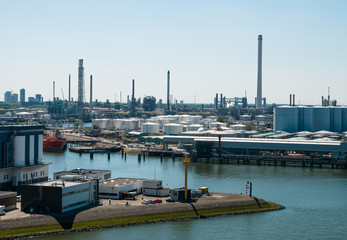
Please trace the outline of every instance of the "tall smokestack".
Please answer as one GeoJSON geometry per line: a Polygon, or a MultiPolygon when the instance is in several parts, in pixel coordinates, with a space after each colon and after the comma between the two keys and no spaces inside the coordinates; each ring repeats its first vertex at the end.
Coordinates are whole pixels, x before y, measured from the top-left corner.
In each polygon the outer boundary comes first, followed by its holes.
{"type": "Polygon", "coordinates": [[[131,117],[135,117],[136,113],[135,112],[135,100],[136,102],[135,97],[135,81],[133,78],[132,83],[132,93],[130,107],[130,115],[131,117]]]}
{"type": "Polygon", "coordinates": [[[290,107],[292,104],[292,94],[290,94],[290,107]]]}
{"type": "Polygon", "coordinates": [[[220,107],[223,108],[223,95],[221,92],[220,97],[220,107]]]}
{"type": "Polygon", "coordinates": [[[170,71],[168,71],[167,74],[167,110],[170,110],[170,71]]]}
{"type": "Polygon", "coordinates": [[[84,92],[84,74],[83,59],[79,59],[78,76],[78,112],[80,115],[81,118],[83,114],[84,92]]]}
{"type": "Polygon", "coordinates": [[[71,74],[69,74],[69,85],[68,98],[69,103],[71,100],[71,74]]]}
{"type": "Polygon", "coordinates": [[[90,75],[90,108],[92,108],[93,98],[92,99],[93,87],[93,77],[94,76],[90,75]]]}
{"type": "Polygon", "coordinates": [[[134,96],[135,92],[135,81],[133,78],[132,83],[132,101],[134,101],[135,95],[134,96]]]}
{"type": "Polygon", "coordinates": [[[258,38],[258,68],[257,85],[257,93],[256,104],[256,108],[262,108],[262,39],[263,41],[262,35],[259,35],[258,38]]]}
{"type": "Polygon", "coordinates": [[[295,106],[295,94],[293,94],[293,104],[291,105],[295,106]]]}
{"type": "Polygon", "coordinates": [[[55,101],[55,81],[53,81],[53,101],[55,101]]]}

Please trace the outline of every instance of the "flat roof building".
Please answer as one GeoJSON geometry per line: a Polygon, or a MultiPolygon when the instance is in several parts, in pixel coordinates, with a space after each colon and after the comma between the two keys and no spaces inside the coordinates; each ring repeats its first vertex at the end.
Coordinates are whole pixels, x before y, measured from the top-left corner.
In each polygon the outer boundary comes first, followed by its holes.
{"type": "Polygon", "coordinates": [[[21,186],[21,192],[22,196],[21,205],[21,211],[48,212],[53,212],[62,213],[87,206],[94,203],[97,203],[98,199],[98,180],[87,180],[89,181],[81,182],[57,181],[52,181],[21,186]]]}
{"type": "Polygon", "coordinates": [[[111,171],[109,170],[86,169],[85,169],[77,168],[78,169],[74,169],[67,171],[55,172],[53,175],[53,180],[75,181],[79,181],[87,179],[98,179],[100,182],[105,181],[111,178],[111,171]]]}

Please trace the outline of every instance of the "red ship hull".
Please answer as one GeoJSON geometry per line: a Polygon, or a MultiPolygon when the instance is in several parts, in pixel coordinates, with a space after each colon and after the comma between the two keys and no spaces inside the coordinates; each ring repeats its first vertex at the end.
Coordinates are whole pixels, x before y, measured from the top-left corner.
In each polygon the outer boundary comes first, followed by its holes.
{"type": "Polygon", "coordinates": [[[43,139],[43,151],[50,152],[61,152],[66,150],[66,141],[63,139],[59,139],[56,137],[44,136],[43,139]]]}

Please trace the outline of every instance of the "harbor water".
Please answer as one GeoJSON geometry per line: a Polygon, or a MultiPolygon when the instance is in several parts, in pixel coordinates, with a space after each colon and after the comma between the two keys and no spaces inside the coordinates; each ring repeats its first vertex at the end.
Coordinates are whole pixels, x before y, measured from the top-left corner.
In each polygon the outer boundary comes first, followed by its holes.
{"type": "MultiPolygon", "coordinates": [[[[69,234],[68,239],[164,239],[284,239],[347,239],[347,170],[341,169],[268,166],[190,163],[188,170],[188,187],[193,188],[208,186],[210,191],[217,192],[245,193],[246,181],[253,181],[253,195],[285,206],[287,208],[280,211],[241,215],[216,217],[204,219],[178,221],[98,230],[94,231],[69,234]]],[[[165,158],[163,159],[152,157],[139,161],[137,155],[128,155],[126,160],[118,153],[111,154],[109,161],[106,154],[95,154],[92,161],[87,154],[81,156],[68,151],[60,154],[48,153],[44,154],[45,162],[50,162],[50,179],[53,175],[53,172],[78,168],[107,169],[112,170],[112,177],[128,177],[156,179],[163,180],[163,185],[169,187],[184,187],[184,165],[180,159],[165,158]]],[[[52,235],[41,239],[66,239],[66,235],[52,235]]]]}

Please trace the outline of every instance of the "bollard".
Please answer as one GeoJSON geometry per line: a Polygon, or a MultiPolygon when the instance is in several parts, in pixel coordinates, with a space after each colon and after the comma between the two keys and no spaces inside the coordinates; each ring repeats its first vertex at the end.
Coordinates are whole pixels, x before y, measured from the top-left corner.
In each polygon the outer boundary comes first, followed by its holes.
{"type": "Polygon", "coordinates": [[[108,160],[110,160],[110,152],[106,153],[108,154],[108,160]]]}
{"type": "Polygon", "coordinates": [[[94,153],[90,152],[90,159],[93,160],[93,154],[94,153]]]}

